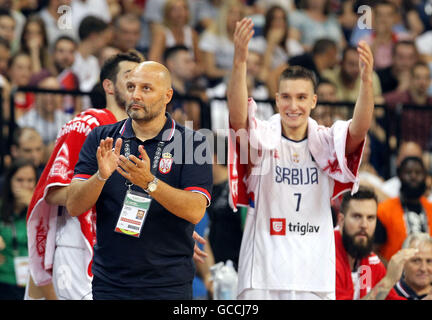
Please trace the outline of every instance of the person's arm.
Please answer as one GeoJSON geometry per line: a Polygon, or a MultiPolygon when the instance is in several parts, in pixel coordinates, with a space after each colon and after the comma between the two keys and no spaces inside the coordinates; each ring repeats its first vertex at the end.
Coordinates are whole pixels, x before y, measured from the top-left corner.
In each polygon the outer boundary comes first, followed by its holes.
{"type": "Polygon", "coordinates": [[[253,21],[249,18],[245,18],[238,22],[237,22],[234,34],[234,45],[235,49],[234,56],[233,67],[227,90],[227,102],[229,110],[229,122],[234,130],[244,129],[247,128],[247,121],[248,115],[247,111],[248,97],[246,76],[247,68],[248,44],[253,35],[253,21]]]}
{"type": "Polygon", "coordinates": [[[360,145],[364,140],[372,122],[374,106],[374,94],[372,77],[373,79],[373,67],[374,63],[372,52],[368,44],[364,41],[360,41],[357,49],[359,54],[360,76],[361,81],[360,84],[359,96],[356,103],[353,115],[352,121],[349,127],[349,131],[346,148],[346,154],[348,155],[356,151],[360,145]]]}
{"type": "Polygon", "coordinates": [[[150,48],[148,55],[148,59],[152,61],[156,61],[162,63],[162,59],[163,53],[165,49],[165,43],[166,39],[164,27],[161,25],[156,25],[152,30],[152,38],[150,48]]]}
{"type": "Polygon", "coordinates": [[[71,216],[78,216],[92,208],[96,202],[104,186],[105,182],[117,168],[117,163],[120,153],[122,142],[121,138],[118,138],[115,144],[115,149],[112,151],[113,142],[113,138],[105,138],[107,139],[102,139],[96,153],[98,167],[98,171],[91,177],[87,180],[73,180],[69,186],[66,203],[66,208],[71,216]]]}
{"type": "MultiPolygon", "coordinates": [[[[159,180],[155,191],[151,193],[152,198],[162,205],[166,209],[173,214],[194,224],[196,224],[201,220],[204,215],[207,204],[207,198],[199,193],[175,188],[159,180]]],[[[147,189],[148,185],[154,178],[150,171],[150,160],[143,146],[141,144],[138,149],[142,157],[142,161],[133,155],[129,155],[129,159],[120,154],[119,158],[117,172],[135,185],[140,187],[143,189],[147,189]]]]}
{"type": "Polygon", "coordinates": [[[65,206],[66,204],[67,194],[68,190],[68,186],[56,186],[49,188],[49,189],[45,198],[45,199],[48,204],[61,206],[65,206]]]}
{"type": "Polygon", "coordinates": [[[415,255],[418,249],[414,248],[400,249],[395,255],[393,255],[389,262],[386,274],[381,280],[366,296],[361,299],[364,300],[385,300],[388,295],[390,291],[400,278],[402,274],[403,268],[405,264],[409,259],[415,255]]]}
{"type": "Polygon", "coordinates": [[[215,60],[215,56],[213,52],[203,51],[202,50],[202,55],[204,66],[206,76],[212,78],[218,78],[225,77],[227,73],[227,71],[223,69],[217,68],[215,60]]]}

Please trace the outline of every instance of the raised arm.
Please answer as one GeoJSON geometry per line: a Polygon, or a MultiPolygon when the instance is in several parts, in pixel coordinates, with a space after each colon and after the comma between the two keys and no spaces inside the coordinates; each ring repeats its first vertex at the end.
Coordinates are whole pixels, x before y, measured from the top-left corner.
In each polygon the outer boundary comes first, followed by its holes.
{"type": "Polygon", "coordinates": [[[346,149],[346,154],[350,154],[357,150],[357,149],[365,138],[372,122],[374,106],[374,95],[372,83],[374,61],[372,52],[368,44],[364,41],[360,41],[357,48],[359,55],[360,77],[361,81],[360,83],[359,96],[356,103],[353,115],[352,121],[349,127],[349,132],[346,149]]]}
{"type": "Polygon", "coordinates": [[[246,77],[247,68],[248,44],[254,33],[252,20],[249,18],[244,18],[239,22],[237,22],[234,34],[234,44],[235,50],[234,54],[233,67],[227,91],[227,96],[229,112],[229,120],[232,127],[235,130],[247,128],[247,111],[248,97],[246,77]]]}
{"type": "Polygon", "coordinates": [[[102,139],[96,153],[98,165],[98,171],[91,177],[87,180],[72,180],[71,184],[69,185],[66,203],[67,210],[71,216],[78,216],[92,208],[99,197],[105,183],[105,182],[117,168],[117,163],[120,153],[122,142],[120,138],[117,139],[114,150],[112,150],[113,142],[113,138],[109,138],[105,139],[102,139]]]}

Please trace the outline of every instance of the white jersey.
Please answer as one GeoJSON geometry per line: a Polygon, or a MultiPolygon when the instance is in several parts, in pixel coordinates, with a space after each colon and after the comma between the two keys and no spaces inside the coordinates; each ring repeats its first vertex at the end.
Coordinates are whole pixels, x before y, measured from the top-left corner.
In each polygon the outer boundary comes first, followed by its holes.
{"type": "Polygon", "coordinates": [[[318,292],[335,292],[335,247],[330,202],[333,191],[334,181],[318,167],[309,150],[307,139],[297,142],[282,137],[279,145],[273,150],[264,151],[259,174],[250,175],[247,182],[248,194],[252,195],[242,241],[239,265],[239,293],[246,289],[288,290],[318,292]]]}

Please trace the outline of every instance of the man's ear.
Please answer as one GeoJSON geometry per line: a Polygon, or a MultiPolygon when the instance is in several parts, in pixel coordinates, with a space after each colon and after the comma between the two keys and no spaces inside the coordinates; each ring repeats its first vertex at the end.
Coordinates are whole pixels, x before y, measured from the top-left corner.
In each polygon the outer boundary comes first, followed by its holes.
{"type": "Polygon", "coordinates": [[[313,104],[311,108],[311,110],[315,109],[317,104],[317,94],[314,94],[313,99],[313,104]]]}
{"type": "Polygon", "coordinates": [[[340,212],[338,212],[337,217],[337,225],[338,225],[341,230],[342,228],[342,226],[344,222],[344,214],[340,212]]]}
{"type": "Polygon", "coordinates": [[[112,81],[108,79],[104,79],[102,83],[103,88],[106,94],[113,95],[114,95],[114,85],[112,81]]]}

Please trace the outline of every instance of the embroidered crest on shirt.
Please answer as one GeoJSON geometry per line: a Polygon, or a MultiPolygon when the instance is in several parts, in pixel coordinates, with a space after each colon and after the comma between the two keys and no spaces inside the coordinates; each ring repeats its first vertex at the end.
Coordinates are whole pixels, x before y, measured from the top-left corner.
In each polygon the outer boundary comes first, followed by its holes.
{"type": "Polygon", "coordinates": [[[270,235],[286,235],[286,219],[284,218],[270,218],[270,235]]]}
{"type": "Polygon", "coordinates": [[[159,163],[159,172],[163,174],[166,174],[170,172],[174,160],[171,153],[163,153],[159,163]]]}

